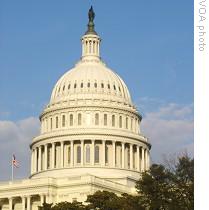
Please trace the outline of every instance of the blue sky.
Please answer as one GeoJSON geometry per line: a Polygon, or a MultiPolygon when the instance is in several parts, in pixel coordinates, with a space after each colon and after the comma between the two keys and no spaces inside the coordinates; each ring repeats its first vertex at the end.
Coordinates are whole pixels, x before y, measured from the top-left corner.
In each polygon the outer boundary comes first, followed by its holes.
{"type": "Polygon", "coordinates": [[[86,26],[88,21],[87,14],[89,8],[92,4],[96,14],[95,23],[97,33],[102,37],[101,54],[102,58],[110,68],[116,71],[125,81],[131,93],[134,102],[144,117],[144,123],[142,127],[153,145],[152,157],[153,161],[159,161],[164,153],[180,152],[185,148],[192,152],[193,144],[193,10],[193,1],[140,0],[124,1],[68,0],[57,1],[47,0],[28,1],[24,0],[14,1],[2,0],[0,4],[0,23],[1,27],[0,36],[0,136],[0,155],[5,157],[0,161],[0,165],[5,171],[4,175],[0,175],[0,179],[7,179],[9,175],[9,170],[4,163],[9,161],[10,153],[18,153],[20,161],[27,163],[23,166],[23,172],[18,172],[20,178],[28,173],[27,168],[29,161],[29,150],[27,145],[30,143],[32,136],[38,134],[38,117],[44,106],[48,103],[53,86],[62,74],[72,67],[79,60],[81,53],[80,39],[86,30],[86,26]],[[17,144],[22,145],[21,152],[14,146],[17,144]],[[166,141],[167,147],[161,148],[166,141]]]}

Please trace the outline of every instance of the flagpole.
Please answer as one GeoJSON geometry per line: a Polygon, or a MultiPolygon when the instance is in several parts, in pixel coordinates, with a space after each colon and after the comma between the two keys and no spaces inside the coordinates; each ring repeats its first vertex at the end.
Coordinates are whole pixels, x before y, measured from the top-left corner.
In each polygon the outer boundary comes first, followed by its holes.
{"type": "Polygon", "coordinates": [[[13,156],[12,159],[12,182],[13,180],[13,175],[14,177],[13,170],[13,156]]]}

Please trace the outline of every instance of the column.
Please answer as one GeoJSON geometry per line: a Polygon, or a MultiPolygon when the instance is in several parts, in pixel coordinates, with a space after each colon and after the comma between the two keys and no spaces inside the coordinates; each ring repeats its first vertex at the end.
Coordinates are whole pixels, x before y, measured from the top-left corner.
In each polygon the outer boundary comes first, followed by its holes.
{"type": "Polygon", "coordinates": [[[105,148],[106,150],[105,145],[105,140],[102,140],[102,166],[105,166],[105,148]]]}
{"type": "Polygon", "coordinates": [[[144,148],[143,147],[141,148],[142,152],[141,155],[142,153],[141,166],[141,172],[144,172],[144,148]]]}
{"type": "Polygon", "coordinates": [[[81,166],[83,166],[84,162],[84,140],[81,140],[81,166]]]}
{"type": "Polygon", "coordinates": [[[71,159],[70,157],[71,163],[70,162],[72,168],[74,165],[74,143],[72,139],[71,141],[71,148],[70,146],[71,152],[71,159]]]}
{"type": "Polygon", "coordinates": [[[52,158],[51,165],[52,163],[51,168],[54,169],[55,167],[55,143],[56,142],[52,143],[52,158]]]}
{"type": "Polygon", "coordinates": [[[147,158],[148,162],[148,169],[147,167],[148,171],[150,167],[150,152],[148,148],[148,160],[147,158]]]}
{"type": "Polygon", "coordinates": [[[41,159],[42,156],[41,152],[42,154],[41,150],[41,146],[39,146],[38,151],[38,171],[41,171],[41,162],[42,160],[41,159]]]}
{"type": "Polygon", "coordinates": [[[35,150],[35,154],[34,167],[34,172],[37,172],[37,148],[35,146],[34,152],[35,150]]]}
{"type": "Polygon", "coordinates": [[[26,197],[23,196],[22,199],[22,210],[25,210],[25,201],[26,197]]]}
{"type": "Polygon", "coordinates": [[[44,194],[42,194],[40,195],[40,199],[41,207],[43,205],[44,201],[44,194]]]}
{"type": "Polygon", "coordinates": [[[9,210],[12,210],[13,204],[12,200],[13,202],[13,198],[11,197],[7,199],[9,199],[9,210]]]}
{"type": "Polygon", "coordinates": [[[116,148],[116,142],[114,141],[112,141],[112,159],[113,167],[115,167],[115,163],[116,161],[115,156],[116,150],[115,152],[116,148]]]}
{"type": "Polygon", "coordinates": [[[122,144],[122,168],[125,168],[125,143],[124,142],[120,143],[122,144]]]}
{"type": "Polygon", "coordinates": [[[140,157],[139,150],[139,146],[137,144],[137,156],[136,163],[137,167],[136,168],[138,172],[140,169],[140,157]]]}
{"type": "Polygon", "coordinates": [[[95,140],[92,140],[92,145],[91,152],[92,164],[94,167],[95,161],[95,140]]]}
{"type": "Polygon", "coordinates": [[[34,168],[33,170],[34,165],[33,167],[34,159],[34,150],[32,148],[31,159],[31,174],[33,174],[34,168]]]}
{"type": "Polygon", "coordinates": [[[27,210],[31,210],[31,196],[27,196],[27,210]]]}
{"type": "Polygon", "coordinates": [[[130,144],[130,169],[133,170],[133,146],[134,145],[130,144]]]}
{"type": "Polygon", "coordinates": [[[64,160],[63,162],[64,158],[64,143],[62,140],[61,145],[60,149],[61,147],[60,151],[61,150],[60,152],[61,158],[61,163],[60,167],[63,168],[63,166],[64,160]]]}
{"type": "Polygon", "coordinates": [[[47,170],[47,164],[48,160],[47,162],[48,150],[48,144],[45,144],[44,147],[44,170],[47,170]]]}

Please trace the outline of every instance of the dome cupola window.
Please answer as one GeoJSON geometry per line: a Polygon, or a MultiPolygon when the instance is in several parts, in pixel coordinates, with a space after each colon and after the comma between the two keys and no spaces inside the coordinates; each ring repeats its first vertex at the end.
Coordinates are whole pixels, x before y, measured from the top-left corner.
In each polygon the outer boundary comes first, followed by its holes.
{"type": "Polygon", "coordinates": [[[114,85],[113,84],[114,90],[116,90],[116,86],[114,85]]]}
{"type": "Polygon", "coordinates": [[[65,84],[63,87],[63,92],[65,89],[65,84]]]}
{"type": "Polygon", "coordinates": [[[94,87],[97,88],[97,83],[94,83],[94,87]]]}
{"type": "Polygon", "coordinates": [[[104,126],[107,126],[107,114],[104,114],[104,126]]]}
{"type": "Polygon", "coordinates": [[[58,128],[58,115],[56,118],[56,128],[58,128]]]}
{"type": "Polygon", "coordinates": [[[81,125],[82,117],[80,112],[78,115],[78,125],[81,125]]]}
{"type": "Polygon", "coordinates": [[[73,126],[73,114],[70,114],[70,126],[73,126]]]}
{"type": "Polygon", "coordinates": [[[81,88],[83,88],[83,83],[81,83],[81,88]]]}
{"type": "Polygon", "coordinates": [[[74,90],[77,86],[77,85],[75,82],[74,86],[74,90]]]}
{"type": "Polygon", "coordinates": [[[69,83],[68,88],[69,91],[71,85],[69,83]]]}
{"type": "Polygon", "coordinates": [[[97,112],[95,115],[95,125],[99,125],[99,114],[97,112]]]}
{"type": "Polygon", "coordinates": [[[88,82],[87,87],[90,88],[90,82],[88,82]]]}
{"type": "Polygon", "coordinates": [[[108,86],[108,89],[110,89],[110,84],[106,85],[108,86]]]}
{"type": "Polygon", "coordinates": [[[104,88],[104,84],[102,82],[101,84],[101,88],[104,88]]]}
{"type": "Polygon", "coordinates": [[[65,115],[62,115],[62,127],[65,127],[66,122],[65,119],[65,115]]]}
{"type": "Polygon", "coordinates": [[[115,127],[115,115],[112,115],[112,127],[115,127]]]}
{"type": "Polygon", "coordinates": [[[122,116],[119,116],[119,128],[122,128],[122,116]]]}
{"type": "Polygon", "coordinates": [[[128,117],[126,117],[126,129],[128,129],[128,117]]]}

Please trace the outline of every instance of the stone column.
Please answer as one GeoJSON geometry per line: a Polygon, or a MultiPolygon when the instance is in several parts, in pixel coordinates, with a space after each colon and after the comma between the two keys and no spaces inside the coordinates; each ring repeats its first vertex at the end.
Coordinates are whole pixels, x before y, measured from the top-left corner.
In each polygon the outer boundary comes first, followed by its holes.
{"type": "Polygon", "coordinates": [[[113,167],[115,167],[116,157],[115,159],[116,155],[115,157],[116,150],[115,152],[116,148],[116,142],[114,141],[112,141],[112,161],[113,165],[112,163],[113,167]]]}
{"type": "Polygon", "coordinates": [[[52,143],[52,155],[51,168],[54,169],[55,167],[55,143],[56,142],[52,143]]]}
{"type": "Polygon", "coordinates": [[[130,144],[130,169],[133,170],[133,146],[134,145],[130,144]]]}
{"type": "Polygon", "coordinates": [[[95,161],[95,140],[92,140],[92,146],[91,144],[92,147],[91,152],[91,156],[92,160],[91,165],[93,165],[94,167],[95,161]]]}
{"type": "Polygon", "coordinates": [[[124,142],[120,143],[122,144],[122,168],[125,168],[125,143],[124,142]]]}
{"type": "Polygon", "coordinates": [[[61,151],[60,152],[61,158],[60,156],[61,160],[60,163],[61,163],[60,167],[63,168],[64,163],[63,165],[64,162],[63,159],[64,161],[64,143],[62,140],[60,149],[61,151]]]}
{"type": "Polygon", "coordinates": [[[8,197],[9,203],[9,210],[13,210],[13,198],[11,196],[9,199],[8,197]]]}
{"type": "Polygon", "coordinates": [[[83,166],[84,162],[84,140],[81,140],[81,166],[83,166]]]}
{"type": "Polygon", "coordinates": [[[22,210],[25,210],[25,201],[26,197],[23,196],[22,199],[22,210]]]}
{"type": "Polygon", "coordinates": [[[42,157],[41,159],[42,155],[41,152],[42,154],[41,150],[41,146],[39,146],[38,149],[38,155],[39,153],[38,158],[38,171],[41,171],[41,165],[42,159],[41,161],[42,157]]]}
{"type": "Polygon", "coordinates": [[[136,162],[137,168],[136,166],[137,171],[140,171],[140,159],[139,146],[137,144],[137,158],[136,162]]]}
{"type": "Polygon", "coordinates": [[[141,166],[141,172],[144,172],[144,148],[143,147],[141,148],[142,152],[141,155],[142,153],[141,166]]]}
{"type": "Polygon", "coordinates": [[[106,150],[105,145],[105,140],[102,140],[102,166],[105,166],[105,148],[106,150]]]}
{"type": "Polygon", "coordinates": [[[27,196],[27,210],[31,210],[31,196],[27,196]]]}
{"type": "Polygon", "coordinates": [[[48,150],[48,144],[45,144],[44,147],[44,170],[47,170],[47,164],[48,160],[47,162],[48,150]]]}
{"type": "Polygon", "coordinates": [[[34,152],[35,152],[34,165],[34,171],[36,174],[37,170],[37,148],[35,146],[34,152]]]}
{"type": "Polygon", "coordinates": [[[43,205],[44,201],[44,194],[40,194],[40,199],[41,207],[43,205]]]}
{"type": "Polygon", "coordinates": [[[148,158],[147,156],[148,163],[148,167],[147,165],[148,169],[147,167],[148,171],[150,167],[150,152],[148,148],[147,152],[148,150],[148,158]]]}
{"type": "Polygon", "coordinates": [[[34,168],[33,170],[34,165],[33,167],[34,159],[34,150],[32,148],[31,159],[31,174],[33,174],[34,168]]]}
{"type": "Polygon", "coordinates": [[[71,152],[71,160],[70,158],[71,162],[71,164],[70,162],[72,168],[74,165],[74,143],[72,139],[71,141],[71,148],[70,146],[71,152]]]}

